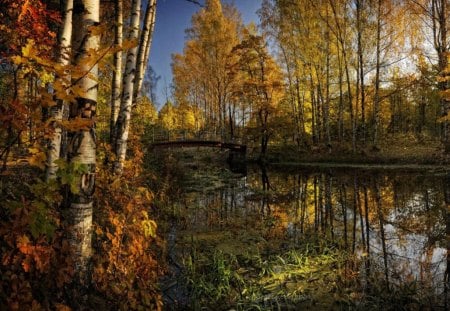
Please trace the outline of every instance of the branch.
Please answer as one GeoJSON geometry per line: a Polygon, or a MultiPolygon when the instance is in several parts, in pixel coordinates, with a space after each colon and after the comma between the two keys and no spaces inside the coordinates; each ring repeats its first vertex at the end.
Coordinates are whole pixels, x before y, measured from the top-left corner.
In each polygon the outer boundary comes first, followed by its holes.
{"type": "Polygon", "coordinates": [[[204,5],[203,5],[197,0],[186,0],[184,1],[190,2],[197,5],[201,7],[204,7],[204,5]]]}

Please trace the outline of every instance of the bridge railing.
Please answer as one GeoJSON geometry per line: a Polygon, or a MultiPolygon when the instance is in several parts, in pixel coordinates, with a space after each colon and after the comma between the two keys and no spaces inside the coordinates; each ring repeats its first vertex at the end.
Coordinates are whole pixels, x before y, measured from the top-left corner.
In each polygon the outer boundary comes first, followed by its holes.
{"type": "Polygon", "coordinates": [[[178,141],[195,140],[212,141],[229,142],[238,143],[242,143],[242,139],[238,138],[231,139],[231,138],[216,132],[212,131],[204,131],[194,132],[186,130],[170,130],[172,131],[164,130],[153,130],[152,137],[152,142],[155,143],[159,142],[178,141]]]}

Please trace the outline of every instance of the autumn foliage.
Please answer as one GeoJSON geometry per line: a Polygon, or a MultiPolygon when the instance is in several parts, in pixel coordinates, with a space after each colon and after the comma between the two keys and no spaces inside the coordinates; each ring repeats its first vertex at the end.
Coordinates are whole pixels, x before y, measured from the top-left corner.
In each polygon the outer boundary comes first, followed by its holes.
{"type": "MultiPolygon", "coordinates": [[[[113,176],[109,160],[114,158],[109,146],[103,145],[97,149],[102,164],[95,167],[98,177],[96,181],[94,227],[92,236],[93,256],[87,268],[93,279],[83,290],[81,302],[73,300],[76,285],[73,281],[76,276],[73,245],[69,242],[67,234],[72,229],[66,209],[67,192],[76,193],[87,168],[82,164],[67,161],[63,156],[55,162],[58,167],[55,179],[43,181],[46,162],[47,143],[54,133],[56,123],[49,116],[49,110],[61,101],[74,105],[86,92],[75,82],[87,74],[74,65],[62,65],[58,62],[57,33],[61,23],[60,12],[50,8],[52,1],[28,0],[13,1],[1,0],[0,5],[0,152],[3,168],[0,186],[0,309],[17,310],[64,310],[99,307],[127,310],[146,309],[156,310],[161,308],[161,300],[156,286],[161,270],[155,257],[160,244],[157,234],[157,226],[151,216],[152,193],[145,186],[146,173],[142,169],[142,147],[138,145],[139,137],[135,137],[129,145],[130,152],[135,157],[122,176],[113,176]],[[67,78],[67,72],[71,72],[73,81],[67,78]]],[[[63,129],[64,135],[92,129],[96,120],[79,117],[57,121],[57,126],[63,129]]],[[[93,66],[108,59],[116,50],[129,48],[130,42],[120,47],[105,46],[92,53],[84,61],[85,66],[93,66]]],[[[89,28],[91,32],[103,33],[107,28],[101,26],[89,28]]],[[[135,132],[144,133],[142,126],[135,132]]]]}

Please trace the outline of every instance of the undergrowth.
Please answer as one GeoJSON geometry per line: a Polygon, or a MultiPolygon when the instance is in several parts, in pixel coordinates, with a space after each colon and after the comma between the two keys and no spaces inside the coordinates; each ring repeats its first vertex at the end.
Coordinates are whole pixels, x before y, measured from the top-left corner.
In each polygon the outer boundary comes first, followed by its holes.
{"type": "MultiPolygon", "coordinates": [[[[62,202],[61,187],[76,181],[71,172],[60,172],[58,180],[46,183],[39,178],[43,173],[34,168],[26,166],[13,167],[2,176],[0,194],[2,198],[0,212],[0,310],[70,310],[79,306],[79,302],[71,301],[69,294],[74,273],[70,246],[64,237],[65,223],[60,207],[62,202]]],[[[112,174],[108,163],[97,166],[97,173],[94,209],[93,256],[91,264],[92,281],[89,287],[85,289],[87,308],[102,310],[157,310],[163,308],[157,283],[162,271],[157,259],[162,243],[157,235],[157,226],[151,215],[151,208],[153,201],[153,194],[146,186],[147,179],[152,177],[142,168],[143,152],[136,140],[132,145],[131,150],[133,161],[128,163],[123,175],[119,177],[112,174]]],[[[104,145],[99,150],[99,164],[111,155],[104,145]]]]}

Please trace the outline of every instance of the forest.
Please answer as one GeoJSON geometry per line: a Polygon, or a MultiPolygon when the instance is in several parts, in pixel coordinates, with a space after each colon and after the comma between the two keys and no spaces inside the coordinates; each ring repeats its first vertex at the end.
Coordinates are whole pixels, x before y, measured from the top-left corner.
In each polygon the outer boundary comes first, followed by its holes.
{"type": "MultiPolygon", "coordinates": [[[[180,0],[196,9],[185,32],[184,50],[171,56],[172,81],[165,91],[164,103],[158,105],[156,97],[158,77],[149,62],[157,21],[167,17],[159,13],[162,0],[0,0],[0,310],[381,310],[448,310],[450,301],[450,38],[450,1],[441,0],[261,0],[256,22],[245,24],[236,2],[216,0],[180,0]]],[[[165,0],[177,11],[175,0],[165,0]]]]}

